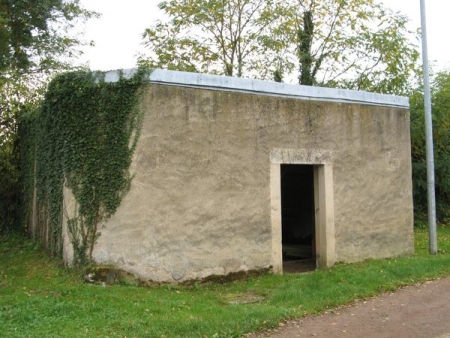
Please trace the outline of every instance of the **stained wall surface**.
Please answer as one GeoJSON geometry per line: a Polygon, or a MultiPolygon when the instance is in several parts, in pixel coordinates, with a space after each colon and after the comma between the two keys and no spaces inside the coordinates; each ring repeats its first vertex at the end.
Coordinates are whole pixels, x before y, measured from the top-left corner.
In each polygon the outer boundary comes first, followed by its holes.
{"type": "Polygon", "coordinates": [[[302,151],[322,151],[330,155],[333,173],[335,238],[336,261],[349,262],[408,254],[413,253],[413,231],[409,115],[408,109],[364,104],[320,101],[158,84],[151,84],[146,89],[141,103],[145,113],[142,130],[130,170],[135,175],[130,190],[116,213],[101,230],[101,235],[95,247],[94,256],[97,261],[115,265],[146,280],[176,282],[233,272],[267,268],[273,265],[270,188],[270,155],[273,149],[298,149],[302,151]]]}

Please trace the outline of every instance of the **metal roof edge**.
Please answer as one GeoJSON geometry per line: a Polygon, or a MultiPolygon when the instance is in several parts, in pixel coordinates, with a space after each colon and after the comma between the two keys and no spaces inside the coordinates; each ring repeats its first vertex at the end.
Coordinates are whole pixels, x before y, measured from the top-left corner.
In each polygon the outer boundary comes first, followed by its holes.
{"type": "MultiPolygon", "coordinates": [[[[395,107],[409,109],[409,99],[406,97],[345,89],[341,89],[298,85],[243,78],[176,71],[156,69],[150,72],[148,79],[150,83],[199,88],[258,94],[259,95],[264,95],[297,98],[307,100],[326,101],[395,107]]],[[[119,80],[121,76],[125,78],[130,78],[137,72],[137,68],[104,72],[104,82],[114,82],[119,80]]]]}

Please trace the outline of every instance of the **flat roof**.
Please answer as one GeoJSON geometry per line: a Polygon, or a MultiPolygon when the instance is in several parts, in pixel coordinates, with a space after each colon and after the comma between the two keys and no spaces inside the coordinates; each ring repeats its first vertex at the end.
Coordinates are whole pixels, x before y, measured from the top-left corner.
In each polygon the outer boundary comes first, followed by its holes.
{"type": "MultiPolygon", "coordinates": [[[[235,92],[248,93],[263,95],[294,98],[305,100],[318,101],[325,101],[395,107],[409,109],[409,99],[406,97],[345,89],[330,88],[273,82],[253,79],[215,75],[156,69],[149,72],[149,83],[156,84],[186,87],[235,92]]],[[[122,75],[125,78],[130,78],[139,70],[135,68],[133,69],[117,70],[104,72],[104,82],[115,82],[119,80],[122,75]]]]}

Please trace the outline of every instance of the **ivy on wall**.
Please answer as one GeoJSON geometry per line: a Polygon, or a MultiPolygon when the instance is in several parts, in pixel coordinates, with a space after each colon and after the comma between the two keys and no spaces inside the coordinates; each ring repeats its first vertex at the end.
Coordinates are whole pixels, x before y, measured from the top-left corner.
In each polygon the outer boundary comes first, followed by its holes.
{"type": "Polygon", "coordinates": [[[100,234],[99,228],[116,210],[130,187],[131,177],[128,170],[138,138],[143,115],[139,105],[141,88],[149,73],[145,69],[141,69],[129,80],[121,76],[118,82],[105,83],[103,73],[81,72],[68,73],[56,77],[50,84],[40,111],[26,114],[21,124],[21,134],[23,151],[24,185],[24,214],[28,221],[33,217],[37,223],[38,236],[46,242],[53,254],[60,256],[62,253],[63,188],[70,188],[77,202],[76,213],[67,222],[68,232],[74,251],[74,264],[83,265],[92,260],[92,253],[96,240],[100,234]],[[36,215],[29,214],[34,210],[36,215]]]}

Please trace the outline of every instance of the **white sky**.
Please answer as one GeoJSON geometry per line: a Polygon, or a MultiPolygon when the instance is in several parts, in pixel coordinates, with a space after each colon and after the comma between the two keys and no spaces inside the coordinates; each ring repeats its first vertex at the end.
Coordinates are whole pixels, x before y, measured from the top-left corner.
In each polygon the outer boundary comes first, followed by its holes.
{"type": "MultiPolygon", "coordinates": [[[[144,49],[140,45],[142,41],[142,35],[145,29],[153,24],[155,20],[161,18],[162,14],[157,5],[161,0],[130,0],[126,1],[110,0],[81,0],[81,4],[88,9],[102,13],[102,18],[90,20],[86,26],[85,38],[94,41],[96,45],[85,50],[85,54],[80,61],[87,64],[92,70],[104,70],[132,68],[136,66],[136,54],[144,49]]],[[[450,31],[450,0],[426,0],[428,48],[429,58],[435,70],[450,69],[450,45],[447,41],[450,31]]],[[[401,12],[411,18],[414,29],[420,27],[420,0],[383,0],[385,6],[401,12]]]]}

